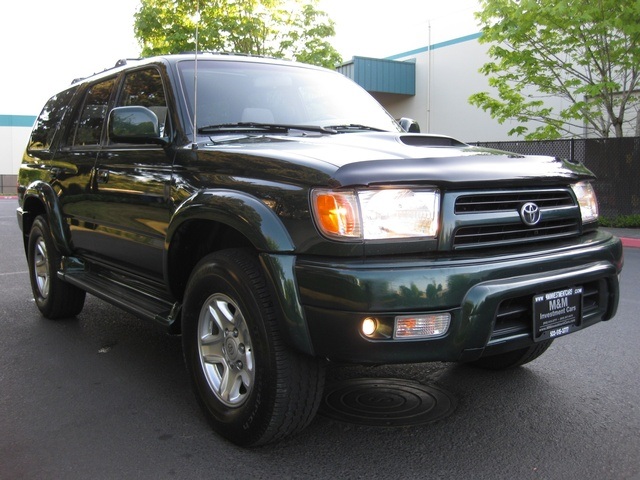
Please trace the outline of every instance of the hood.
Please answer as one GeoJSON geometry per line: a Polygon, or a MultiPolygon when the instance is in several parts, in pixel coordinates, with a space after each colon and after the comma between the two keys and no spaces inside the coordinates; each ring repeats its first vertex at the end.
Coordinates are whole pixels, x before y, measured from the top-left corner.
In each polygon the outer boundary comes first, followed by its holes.
{"type": "Polygon", "coordinates": [[[501,151],[470,146],[449,137],[429,135],[375,132],[328,135],[253,135],[213,136],[204,148],[241,153],[284,160],[313,168],[319,168],[329,175],[333,186],[346,186],[388,184],[415,184],[456,185],[486,183],[503,184],[531,184],[534,179],[536,184],[564,184],[582,179],[593,178],[593,174],[581,164],[546,156],[527,156],[501,151]]]}

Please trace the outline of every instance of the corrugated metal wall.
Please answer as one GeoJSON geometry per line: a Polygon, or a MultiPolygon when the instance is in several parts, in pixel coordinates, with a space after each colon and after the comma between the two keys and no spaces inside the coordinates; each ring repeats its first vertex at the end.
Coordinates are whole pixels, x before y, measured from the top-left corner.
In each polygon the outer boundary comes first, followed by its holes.
{"type": "Polygon", "coordinates": [[[415,61],[409,61],[405,62],[383,59],[379,59],[364,57],[354,57],[351,61],[337,68],[339,72],[351,79],[370,92],[389,93],[412,96],[415,95],[416,89],[415,61]]]}

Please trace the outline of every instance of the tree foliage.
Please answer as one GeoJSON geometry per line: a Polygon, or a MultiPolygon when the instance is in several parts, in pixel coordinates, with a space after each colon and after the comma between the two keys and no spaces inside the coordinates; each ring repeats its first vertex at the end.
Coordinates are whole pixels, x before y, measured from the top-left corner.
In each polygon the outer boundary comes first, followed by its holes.
{"type": "Polygon", "coordinates": [[[481,72],[489,78],[489,84],[495,91],[476,93],[469,98],[470,103],[482,108],[501,122],[514,118],[519,124],[508,133],[523,135],[528,139],[547,139],[578,135],[586,128],[590,136],[607,137],[614,135],[619,138],[631,129],[640,135],[639,97],[640,63],[640,0],[481,0],[481,11],[476,14],[482,27],[481,43],[490,43],[489,54],[492,60],[481,67],[481,72]],[[548,102],[552,96],[556,102],[548,102]]]}
{"type": "Polygon", "coordinates": [[[334,24],[325,13],[317,9],[317,0],[141,0],[139,9],[135,15],[134,33],[142,47],[142,56],[192,51],[196,50],[196,25],[198,34],[198,50],[240,53],[291,59],[332,68],[341,61],[340,55],[327,40],[335,34],[334,24]]]}

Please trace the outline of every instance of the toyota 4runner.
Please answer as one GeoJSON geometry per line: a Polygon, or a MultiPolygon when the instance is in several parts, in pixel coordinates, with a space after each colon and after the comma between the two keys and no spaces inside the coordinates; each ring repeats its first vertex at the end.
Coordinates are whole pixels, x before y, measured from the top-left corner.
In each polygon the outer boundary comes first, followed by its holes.
{"type": "Polygon", "coordinates": [[[191,54],[122,62],[115,68],[75,83],[49,100],[36,122],[20,168],[18,221],[23,233],[33,295],[42,316],[53,319],[79,315],[87,292],[183,336],[184,357],[200,404],[217,432],[239,445],[260,445],[299,431],[311,421],[321,401],[326,361],[366,364],[452,361],[498,370],[521,365],[541,355],[556,338],[612,318],[617,309],[622,255],[621,241],[598,229],[598,209],[590,172],[581,164],[557,158],[518,155],[472,147],[448,137],[409,133],[361,88],[337,72],[290,62],[227,55],[191,54]]]}

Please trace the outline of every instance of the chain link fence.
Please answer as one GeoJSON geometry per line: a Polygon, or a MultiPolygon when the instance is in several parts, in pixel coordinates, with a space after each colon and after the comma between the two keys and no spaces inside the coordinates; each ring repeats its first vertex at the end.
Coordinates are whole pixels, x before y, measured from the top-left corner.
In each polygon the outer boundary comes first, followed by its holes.
{"type": "Polygon", "coordinates": [[[593,139],[579,139],[544,141],[477,142],[473,145],[503,150],[526,155],[545,155],[569,159],[581,162],[597,176],[597,180],[594,185],[599,202],[601,215],[608,217],[615,217],[619,215],[640,214],[640,137],[627,137],[625,138],[593,139]]]}
{"type": "Polygon", "coordinates": [[[17,191],[17,175],[8,175],[0,174],[0,195],[16,195],[17,191]]]}

